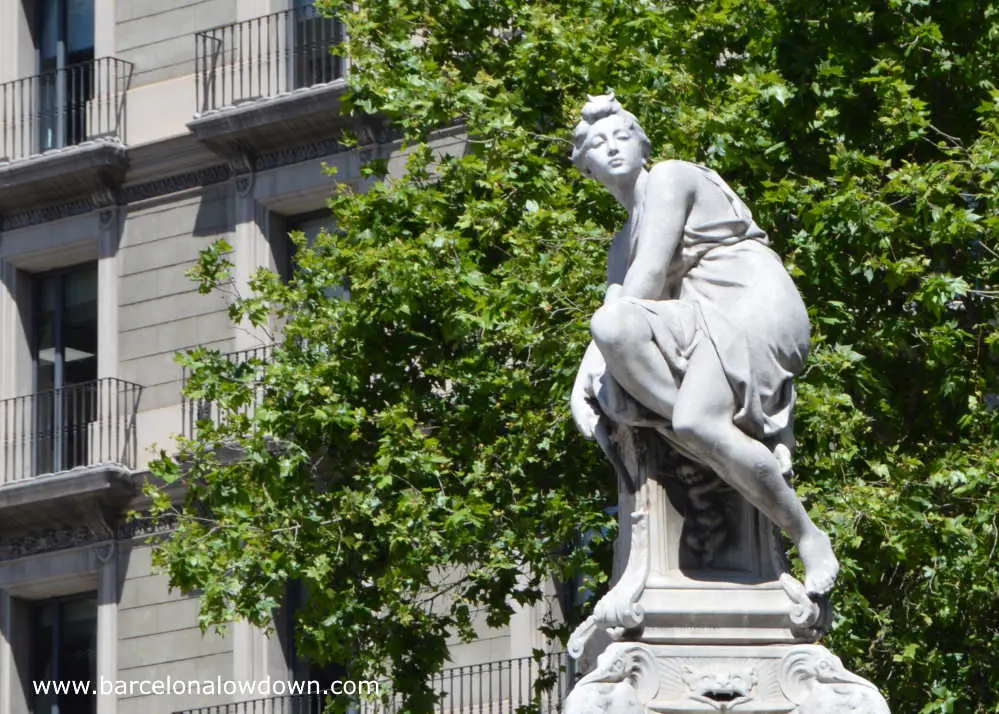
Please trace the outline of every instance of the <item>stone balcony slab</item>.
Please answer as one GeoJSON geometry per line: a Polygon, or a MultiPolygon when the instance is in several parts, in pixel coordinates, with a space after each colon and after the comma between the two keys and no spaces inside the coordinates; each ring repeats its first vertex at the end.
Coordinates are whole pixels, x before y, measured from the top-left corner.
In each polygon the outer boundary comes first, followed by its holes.
{"type": "Polygon", "coordinates": [[[21,159],[0,163],[0,213],[22,211],[82,198],[99,203],[111,203],[116,188],[124,178],[128,163],[126,147],[115,139],[89,141],[21,159]]]}
{"type": "Polygon", "coordinates": [[[380,123],[372,119],[358,120],[342,113],[342,99],[347,87],[345,79],[338,79],[328,83],[298,89],[270,97],[246,101],[235,105],[207,111],[196,116],[187,126],[202,143],[233,164],[248,164],[255,157],[295,146],[328,139],[344,129],[360,135],[361,143],[373,143],[379,139],[380,123]]]}
{"type": "Polygon", "coordinates": [[[69,524],[104,525],[115,523],[139,491],[139,480],[132,471],[118,464],[103,463],[17,481],[0,486],[0,536],[39,529],[45,527],[69,524]]]}

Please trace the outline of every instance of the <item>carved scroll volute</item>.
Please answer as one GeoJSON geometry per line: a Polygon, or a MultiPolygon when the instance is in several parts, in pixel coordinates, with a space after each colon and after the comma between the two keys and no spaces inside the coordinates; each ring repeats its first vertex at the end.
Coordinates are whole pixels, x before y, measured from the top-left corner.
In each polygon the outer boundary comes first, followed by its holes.
{"type": "Polygon", "coordinates": [[[800,706],[794,714],[891,714],[887,703],[873,684],[846,669],[838,658],[823,647],[812,645],[805,645],[792,649],[782,660],[780,668],[780,685],[785,698],[800,706]]]}
{"type": "Polygon", "coordinates": [[[659,676],[654,655],[644,646],[628,643],[613,643],[599,656],[596,668],[581,679],[567,697],[564,708],[565,714],[645,714],[647,705],[657,693],[659,686],[659,676]]]}
{"type": "Polygon", "coordinates": [[[568,645],[569,654],[576,659],[581,659],[587,642],[599,628],[606,629],[614,639],[622,637],[626,632],[636,630],[641,627],[644,620],[644,611],[639,601],[644,590],[649,571],[649,526],[647,513],[637,512],[631,514],[631,549],[626,567],[619,581],[597,603],[592,614],[571,635],[568,645]]]}

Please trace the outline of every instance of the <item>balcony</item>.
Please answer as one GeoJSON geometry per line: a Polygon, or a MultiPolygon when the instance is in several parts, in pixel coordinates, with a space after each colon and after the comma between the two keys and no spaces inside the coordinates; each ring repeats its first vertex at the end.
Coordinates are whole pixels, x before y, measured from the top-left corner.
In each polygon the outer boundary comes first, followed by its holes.
{"type": "Polygon", "coordinates": [[[0,212],[27,208],[108,190],[120,182],[125,172],[126,97],[133,70],[132,63],[109,57],[90,61],[0,84],[0,212]]]}
{"type": "Polygon", "coordinates": [[[141,389],[138,385],[114,378],[107,378],[0,401],[0,522],[4,531],[81,516],[95,511],[106,516],[134,491],[131,475],[137,456],[135,421],[141,389]]]}
{"type": "MultiPolygon", "coordinates": [[[[525,707],[535,714],[557,714],[572,685],[568,659],[565,654],[547,655],[544,674],[531,656],[444,670],[433,679],[433,685],[441,698],[434,710],[439,714],[518,714],[525,707]],[[539,697],[535,698],[534,684],[543,682],[547,686],[539,697]]],[[[209,706],[179,711],[173,714],[322,714],[326,700],[322,694],[306,693],[209,706]]],[[[403,711],[400,700],[390,698],[387,704],[374,698],[370,700],[358,699],[354,710],[360,714],[399,714],[403,711]]],[[[318,682],[325,689],[330,683],[318,682]]],[[[309,683],[302,682],[303,689],[309,683]]]]}
{"type": "Polygon", "coordinates": [[[345,86],[346,59],[331,54],[331,48],[344,41],[344,27],[340,21],[323,16],[312,4],[202,31],[195,35],[195,69],[197,113],[188,126],[209,147],[226,157],[259,155],[330,135],[331,126],[340,110],[340,99],[345,86]]]}
{"type": "MultiPolygon", "coordinates": [[[[205,420],[217,425],[222,423],[224,416],[213,402],[201,399],[193,399],[183,394],[182,399],[182,425],[181,434],[186,437],[192,439],[196,436],[198,422],[205,420]]],[[[260,369],[270,358],[274,345],[262,345],[257,347],[222,354],[221,358],[233,366],[235,376],[242,378],[248,375],[258,374],[260,369]]],[[[243,409],[244,413],[252,412],[264,397],[263,386],[258,386],[255,391],[254,397],[243,409]]],[[[188,370],[184,368],[182,380],[186,386],[188,379],[188,370]]],[[[259,377],[252,380],[259,383],[259,377]]]]}
{"type": "Polygon", "coordinates": [[[196,34],[195,72],[197,79],[197,105],[201,113],[258,101],[296,90],[330,83],[344,77],[344,58],[331,55],[331,48],[344,40],[343,27],[339,21],[322,16],[313,6],[307,5],[240,22],[213,28],[196,34]]]}

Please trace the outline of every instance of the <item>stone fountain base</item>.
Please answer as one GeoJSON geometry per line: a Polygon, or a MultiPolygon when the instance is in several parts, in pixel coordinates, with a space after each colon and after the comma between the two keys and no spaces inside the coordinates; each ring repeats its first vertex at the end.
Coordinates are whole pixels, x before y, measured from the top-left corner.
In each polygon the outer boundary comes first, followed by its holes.
{"type": "MultiPolygon", "coordinates": [[[[769,714],[890,714],[887,703],[874,685],[847,670],[836,656],[815,642],[823,635],[831,618],[827,600],[809,598],[802,584],[788,572],[774,527],[709,471],[663,448],[661,440],[651,437],[643,443],[622,442],[622,481],[628,473],[639,475],[635,483],[622,483],[619,511],[623,515],[616,547],[614,585],[569,640],[569,651],[585,673],[564,704],[566,714],[616,714],[722,712],[769,714]]],[[[642,439],[642,429],[618,437],[642,439]]]]}

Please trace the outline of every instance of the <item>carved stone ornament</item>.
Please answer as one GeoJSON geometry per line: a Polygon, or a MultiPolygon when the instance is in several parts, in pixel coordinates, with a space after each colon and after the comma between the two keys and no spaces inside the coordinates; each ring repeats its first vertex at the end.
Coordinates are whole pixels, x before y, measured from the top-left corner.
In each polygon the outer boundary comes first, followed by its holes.
{"type": "Polygon", "coordinates": [[[242,197],[248,195],[253,188],[254,178],[253,174],[244,174],[240,175],[237,175],[235,179],[235,188],[238,195],[242,197]]]}
{"type": "Polygon", "coordinates": [[[638,602],[643,592],[650,565],[649,554],[648,517],[644,512],[631,513],[631,531],[632,545],[626,567],[620,579],[597,603],[592,614],[573,632],[568,645],[569,654],[578,660],[582,655],[587,641],[600,628],[606,628],[612,637],[619,638],[626,632],[640,627],[644,618],[644,612],[638,602]]]}
{"type": "Polygon", "coordinates": [[[801,582],[786,572],[780,574],[779,582],[792,602],[789,615],[794,631],[803,639],[813,641],[819,638],[827,631],[832,619],[832,613],[828,597],[816,598],[809,596],[801,582]]]}
{"type": "Polygon", "coordinates": [[[726,664],[715,664],[700,667],[696,669],[690,666],[683,666],[683,680],[688,690],[688,697],[692,700],[706,704],[717,710],[726,711],[751,700],[759,680],[755,668],[749,664],[738,669],[726,664]]]}
{"type": "Polygon", "coordinates": [[[33,555],[78,547],[108,540],[112,535],[110,530],[97,524],[80,524],[44,528],[6,538],[0,539],[0,562],[22,558],[33,555]]]}
{"type": "Polygon", "coordinates": [[[599,657],[596,667],[576,684],[565,700],[564,709],[565,714],[642,714],[647,711],[646,704],[657,694],[659,683],[659,674],[654,654],[646,646],[624,643],[612,643],[599,657]]]}
{"type": "Polygon", "coordinates": [[[107,230],[111,228],[117,213],[117,208],[105,208],[100,210],[98,215],[99,227],[103,230],[107,230]]]}
{"type": "Polygon", "coordinates": [[[242,197],[249,195],[253,188],[255,180],[254,161],[254,157],[248,152],[240,150],[234,150],[227,154],[227,157],[231,172],[234,177],[234,183],[237,194],[242,197]]]}
{"type": "Polygon", "coordinates": [[[805,645],[792,649],[784,658],[780,667],[780,686],[787,699],[799,705],[794,714],[890,714],[887,703],[874,684],[847,670],[836,656],[823,647],[814,645],[805,645]]]}

